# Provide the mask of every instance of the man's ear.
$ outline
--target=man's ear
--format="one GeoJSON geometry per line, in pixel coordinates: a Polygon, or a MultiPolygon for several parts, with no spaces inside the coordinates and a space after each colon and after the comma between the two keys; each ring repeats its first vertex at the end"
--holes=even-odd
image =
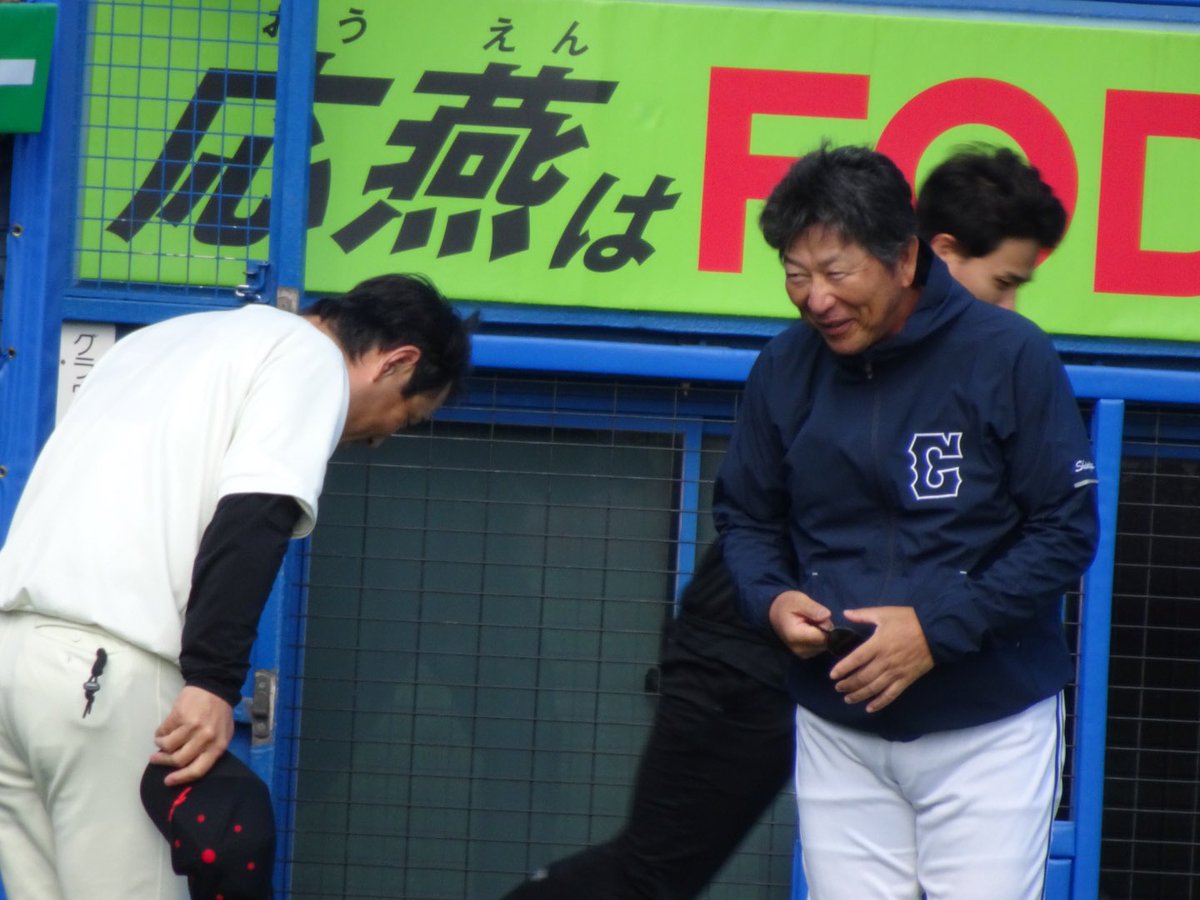
{"type": "Polygon", "coordinates": [[[395,374],[410,375],[420,359],[422,350],[414,345],[404,345],[382,352],[376,372],[376,381],[395,374]]]}
{"type": "Polygon", "coordinates": [[[915,281],[920,242],[915,236],[910,239],[899,261],[899,269],[903,285],[907,288],[912,286],[915,281]]]}
{"type": "Polygon", "coordinates": [[[937,233],[929,241],[931,249],[943,261],[948,262],[952,259],[958,259],[964,256],[958,241],[951,235],[947,233],[937,233]]]}

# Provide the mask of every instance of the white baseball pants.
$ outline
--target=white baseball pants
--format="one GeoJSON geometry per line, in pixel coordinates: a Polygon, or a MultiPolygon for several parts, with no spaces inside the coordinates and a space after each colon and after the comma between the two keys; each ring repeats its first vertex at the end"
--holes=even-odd
{"type": "Polygon", "coordinates": [[[166,716],[183,684],[178,668],[99,629],[23,612],[0,613],[0,876],[9,900],[187,900],[186,880],[172,873],[168,844],[144,812],[139,795],[140,778],[154,748],[153,732],[166,716]],[[85,719],[83,686],[91,674],[98,647],[108,652],[92,708],[85,719]]]}
{"type": "Polygon", "coordinates": [[[979,726],[927,735],[910,742],[897,742],[830,723],[801,708],[797,715],[796,788],[803,862],[811,900],[960,900],[1041,900],[1053,817],[1061,796],[1062,742],[1062,695],[1042,701],[1012,717],[979,726]]]}

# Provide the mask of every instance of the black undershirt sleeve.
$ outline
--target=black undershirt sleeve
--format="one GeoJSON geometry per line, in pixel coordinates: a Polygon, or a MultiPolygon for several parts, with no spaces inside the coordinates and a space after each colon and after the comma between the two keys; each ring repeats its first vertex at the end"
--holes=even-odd
{"type": "Polygon", "coordinates": [[[203,534],[196,558],[181,643],[180,666],[186,684],[207,690],[234,705],[238,704],[249,664],[250,651],[257,633],[258,622],[301,511],[295,498],[283,495],[251,493],[227,495],[219,501],[211,521],[203,534]]]}

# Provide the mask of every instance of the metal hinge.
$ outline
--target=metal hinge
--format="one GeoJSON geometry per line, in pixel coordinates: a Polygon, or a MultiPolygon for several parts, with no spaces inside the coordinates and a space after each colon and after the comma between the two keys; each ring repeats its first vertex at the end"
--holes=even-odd
{"type": "Polygon", "coordinates": [[[261,669],[254,672],[253,682],[254,688],[252,696],[248,699],[248,710],[251,729],[251,742],[253,746],[273,742],[275,726],[275,712],[278,676],[274,670],[261,669]]]}
{"type": "Polygon", "coordinates": [[[246,266],[246,282],[234,288],[235,295],[242,301],[259,303],[263,302],[263,292],[266,286],[266,279],[269,263],[265,261],[249,260],[246,266]]]}

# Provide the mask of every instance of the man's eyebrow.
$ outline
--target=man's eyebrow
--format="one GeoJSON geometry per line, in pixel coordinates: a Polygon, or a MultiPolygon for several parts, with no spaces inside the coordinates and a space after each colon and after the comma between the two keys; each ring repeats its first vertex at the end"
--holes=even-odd
{"type": "MultiPolygon", "coordinates": [[[[834,251],[827,256],[815,261],[816,267],[821,268],[826,267],[833,263],[840,261],[842,255],[841,251],[834,251]]],[[[809,268],[785,253],[783,256],[783,262],[803,269],[809,268]]]]}

